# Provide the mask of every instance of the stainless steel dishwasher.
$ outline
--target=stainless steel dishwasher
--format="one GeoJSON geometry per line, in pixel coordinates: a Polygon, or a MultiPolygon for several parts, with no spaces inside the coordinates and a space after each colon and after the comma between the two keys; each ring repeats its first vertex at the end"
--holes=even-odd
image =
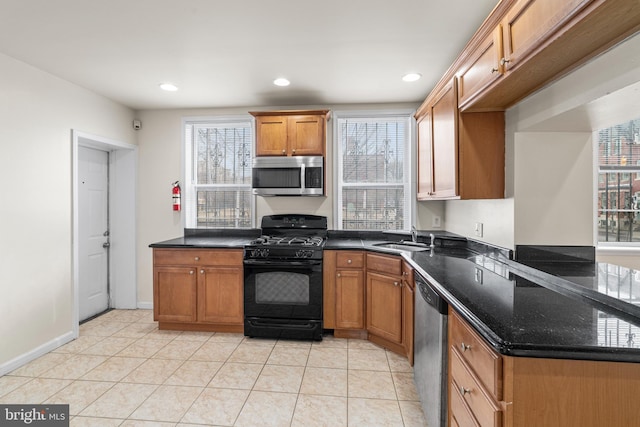
{"type": "Polygon", "coordinates": [[[416,273],[415,280],[415,286],[417,290],[415,300],[414,377],[426,419],[428,427],[445,427],[447,423],[447,314],[448,304],[432,288],[426,280],[416,273]]]}

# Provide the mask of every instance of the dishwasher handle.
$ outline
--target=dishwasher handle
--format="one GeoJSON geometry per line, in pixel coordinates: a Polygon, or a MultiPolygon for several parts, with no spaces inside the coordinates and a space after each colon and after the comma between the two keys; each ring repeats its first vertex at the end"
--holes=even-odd
{"type": "Polygon", "coordinates": [[[437,293],[433,289],[424,278],[416,275],[415,282],[416,288],[418,289],[421,296],[427,304],[435,308],[439,313],[444,315],[448,314],[448,306],[445,300],[437,293]]]}

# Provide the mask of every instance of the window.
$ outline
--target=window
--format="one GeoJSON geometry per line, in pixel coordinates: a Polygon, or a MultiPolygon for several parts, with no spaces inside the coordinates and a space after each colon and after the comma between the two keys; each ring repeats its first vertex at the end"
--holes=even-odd
{"type": "Polygon", "coordinates": [[[251,228],[253,224],[253,197],[251,193],[251,169],[253,138],[254,133],[251,119],[247,117],[226,119],[214,119],[203,121],[185,121],[184,131],[185,139],[185,198],[184,205],[187,228],[251,228]]]}
{"type": "Polygon", "coordinates": [[[337,229],[352,230],[407,230],[411,224],[410,181],[411,174],[410,153],[411,119],[409,113],[399,114],[372,114],[367,116],[336,113],[335,143],[337,179],[336,207],[337,229]]]}
{"type": "Polygon", "coordinates": [[[640,118],[608,128],[597,131],[597,139],[598,149],[597,158],[598,164],[597,215],[598,243],[611,242],[621,243],[640,242],[640,118]]]}

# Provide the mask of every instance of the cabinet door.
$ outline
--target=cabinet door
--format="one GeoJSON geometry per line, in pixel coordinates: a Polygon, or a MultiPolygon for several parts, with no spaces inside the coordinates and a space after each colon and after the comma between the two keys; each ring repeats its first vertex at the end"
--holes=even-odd
{"type": "Polygon", "coordinates": [[[154,320],[161,322],[194,322],[196,318],[197,276],[195,267],[156,267],[154,270],[154,320]]]}
{"type": "Polygon", "coordinates": [[[301,116],[292,116],[288,118],[288,131],[290,155],[294,155],[306,156],[315,155],[320,156],[324,155],[325,137],[324,139],[325,122],[324,117],[317,115],[303,115],[301,116]]]}
{"type": "Polygon", "coordinates": [[[417,195],[417,200],[425,200],[431,198],[433,191],[432,185],[433,181],[432,170],[432,159],[431,118],[431,114],[428,112],[418,120],[418,163],[417,168],[418,172],[417,195]]]}
{"type": "Polygon", "coordinates": [[[376,273],[367,273],[367,282],[366,295],[367,303],[366,308],[367,328],[368,332],[378,336],[400,344],[402,343],[402,295],[401,280],[399,277],[389,276],[376,273]]]}
{"type": "Polygon", "coordinates": [[[503,57],[503,48],[502,27],[498,26],[483,42],[469,61],[463,67],[459,73],[458,82],[458,88],[459,106],[461,110],[466,103],[476,97],[488,86],[498,79],[502,74],[502,69],[501,60],[503,57]]]}
{"type": "Polygon", "coordinates": [[[364,274],[362,270],[338,270],[336,273],[336,328],[343,329],[365,329],[364,312],[364,274]]]}
{"type": "Polygon", "coordinates": [[[502,22],[504,37],[504,63],[506,70],[513,68],[524,62],[527,56],[535,50],[568,20],[594,0],[519,0],[512,6],[502,22]]]}
{"type": "Polygon", "coordinates": [[[435,99],[431,109],[433,126],[432,127],[433,161],[433,196],[439,198],[452,198],[458,195],[457,179],[458,167],[458,119],[457,100],[455,78],[445,86],[435,99]]]}
{"type": "Polygon", "coordinates": [[[287,142],[287,116],[260,116],[256,118],[256,156],[280,156],[287,155],[288,151],[287,142]]]}
{"type": "Polygon", "coordinates": [[[231,324],[239,325],[243,323],[243,269],[235,267],[203,267],[198,270],[198,320],[204,322],[231,324]]]}

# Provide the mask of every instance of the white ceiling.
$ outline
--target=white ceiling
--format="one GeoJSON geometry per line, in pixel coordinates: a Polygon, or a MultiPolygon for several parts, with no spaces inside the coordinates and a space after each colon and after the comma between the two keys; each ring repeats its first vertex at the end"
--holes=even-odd
{"type": "Polygon", "coordinates": [[[110,98],[134,109],[212,107],[321,105],[326,104],[408,102],[422,102],[499,0],[327,0],[319,2],[290,0],[0,0],[0,52],[110,98]],[[405,83],[400,78],[407,72],[420,72],[424,77],[416,83],[405,83]],[[158,84],[167,81],[179,86],[179,91],[172,93],[159,90],[158,84]],[[287,88],[276,87],[271,82],[278,77],[287,77],[293,83],[287,88]]]}

